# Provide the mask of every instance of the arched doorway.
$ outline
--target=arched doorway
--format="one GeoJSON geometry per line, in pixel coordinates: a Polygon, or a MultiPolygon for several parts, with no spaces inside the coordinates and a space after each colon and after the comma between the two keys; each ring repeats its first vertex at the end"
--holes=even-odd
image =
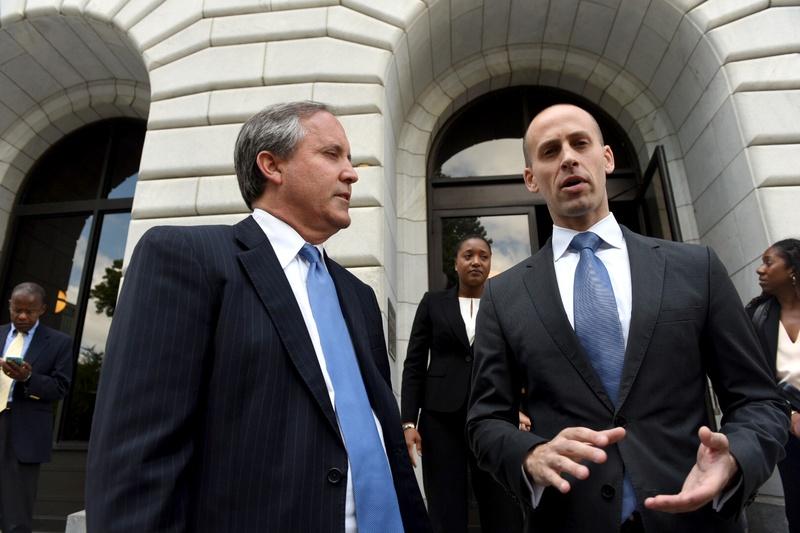
{"type": "MultiPolygon", "coordinates": [[[[39,525],[47,527],[63,522],[67,514],[83,508],[84,464],[105,342],[113,316],[146,126],[145,120],[117,118],[96,122],[75,131],[54,144],[34,165],[24,184],[12,213],[10,240],[2,277],[3,294],[8,296],[14,286],[23,281],[33,281],[43,286],[47,293],[48,312],[41,318],[42,322],[73,337],[74,372],[70,391],[56,413],[53,461],[42,468],[35,514],[39,525]]],[[[1,306],[0,323],[9,322],[8,306],[1,306]]]]}
{"type": "Polygon", "coordinates": [[[428,222],[430,226],[429,253],[429,288],[439,289],[456,282],[452,264],[455,243],[466,234],[478,233],[492,240],[494,249],[492,274],[498,273],[526,258],[548,239],[552,231],[552,221],[543,199],[525,189],[522,177],[523,164],[522,139],[531,119],[541,110],[556,103],[572,103],[589,110],[598,120],[606,143],[613,148],[617,168],[609,177],[607,185],[611,208],[618,221],[636,232],[674,239],[677,226],[671,231],[670,222],[671,193],[663,188],[669,181],[659,179],[666,173],[662,151],[657,150],[653,162],[643,174],[632,144],[620,125],[600,108],[583,98],[562,90],[538,86],[519,86],[491,92],[472,101],[450,117],[436,135],[429,153],[427,174],[428,222]]]}

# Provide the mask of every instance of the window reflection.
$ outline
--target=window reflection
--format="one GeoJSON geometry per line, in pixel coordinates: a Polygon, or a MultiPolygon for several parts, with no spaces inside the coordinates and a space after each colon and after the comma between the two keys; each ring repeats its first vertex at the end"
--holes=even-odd
{"type": "Polygon", "coordinates": [[[130,218],[130,213],[108,214],[104,219],[92,275],[88,305],[84,319],[77,363],[73,378],[73,383],[66,415],[63,438],[70,440],[88,440],[102,361],[107,338],[115,308],[122,270],[122,263],[130,218]]]}
{"type": "Polygon", "coordinates": [[[457,178],[472,177],[522,175],[525,166],[522,151],[522,138],[518,139],[498,139],[480,142],[458,152],[443,163],[437,177],[442,178],[457,178]]]}

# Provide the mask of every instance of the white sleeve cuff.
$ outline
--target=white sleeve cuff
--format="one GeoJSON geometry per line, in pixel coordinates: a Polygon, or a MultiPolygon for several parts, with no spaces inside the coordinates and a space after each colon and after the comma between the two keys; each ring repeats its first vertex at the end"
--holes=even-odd
{"type": "Polygon", "coordinates": [[[524,469],[524,466],[521,467],[523,478],[531,494],[531,504],[534,509],[538,508],[543,492],[547,488],[534,483],[532,483],[524,469]]]}

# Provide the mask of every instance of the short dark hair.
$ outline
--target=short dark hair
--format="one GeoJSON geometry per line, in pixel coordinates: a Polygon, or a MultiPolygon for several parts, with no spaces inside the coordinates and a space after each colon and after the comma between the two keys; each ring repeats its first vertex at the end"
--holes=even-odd
{"type": "Polygon", "coordinates": [[[800,240],[793,238],[788,238],[776,242],[771,246],[776,252],[786,263],[790,268],[794,271],[795,275],[800,275],[800,240]]]}
{"type": "Polygon", "coordinates": [[[263,194],[266,180],[256,164],[257,155],[264,150],[282,158],[290,157],[306,133],[301,120],[320,112],[331,112],[325,104],[308,101],[298,101],[272,105],[259,112],[245,122],[238,135],[235,147],[234,165],[241,194],[248,208],[252,209],[252,203],[263,194]]]}
{"type": "Polygon", "coordinates": [[[456,243],[455,250],[456,255],[458,255],[459,250],[466,241],[474,239],[482,240],[486,244],[489,249],[490,253],[492,252],[491,239],[487,239],[487,238],[481,235],[477,234],[468,234],[462,238],[456,243]]]}
{"type": "Polygon", "coordinates": [[[11,299],[15,295],[19,293],[23,293],[39,297],[42,304],[44,304],[46,300],[46,293],[45,289],[41,286],[33,282],[23,282],[13,287],[11,294],[11,299]]]}

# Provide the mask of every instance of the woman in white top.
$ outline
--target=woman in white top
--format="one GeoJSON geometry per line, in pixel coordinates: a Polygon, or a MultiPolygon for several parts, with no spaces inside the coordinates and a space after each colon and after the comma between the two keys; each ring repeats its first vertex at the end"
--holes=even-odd
{"type": "Polygon", "coordinates": [[[401,417],[410,459],[416,467],[417,455],[424,453],[422,461],[423,479],[429,514],[435,532],[465,533],[467,529],[468,507],[468,475],[471,479],[479,509],[481,529],[484,533],[522,531],[522,517],[520,508],[493,478],[478,468],[468,447],[465,435],[466,408],[469,391],[473,356],[472,347],[475,335],[475,322],[483,289],[491,267],[491,246],[482,236],[470,235],[458,243],[454,267],[458,275],[459,285],[450,289],[425,293],[419,305],[412,328],[402,379],[401,404],[401,417]]]}
{"type": "MultiPolygon", "coordinates": [[[[752,319],[769,363],[775,369],[777,382],[800,389],[800,239],[786,239],[777,242],[764,252],[761,265],[757,269],[762,294],[748,304],[747,309],[752,319]]],[[[785,495],[785,507],[790,533],[800,533],[800,414],[793,410],[791,420],[791,430],[786,446],[786,458],[778,464],[785,495]]]]}

